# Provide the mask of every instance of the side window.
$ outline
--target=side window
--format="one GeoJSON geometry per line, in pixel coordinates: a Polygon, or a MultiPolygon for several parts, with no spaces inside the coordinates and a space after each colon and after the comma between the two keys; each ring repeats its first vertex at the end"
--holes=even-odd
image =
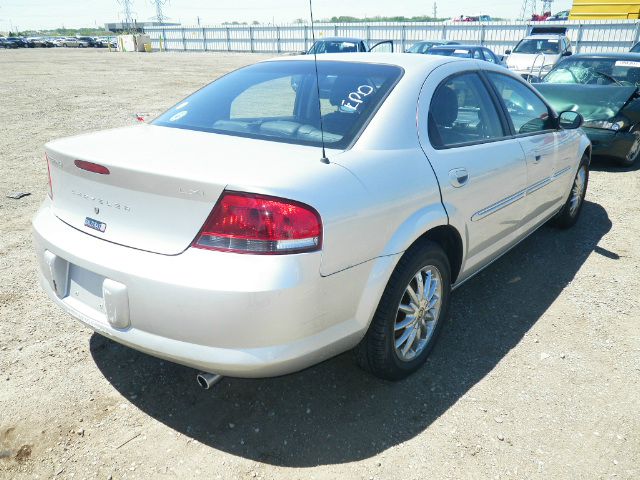
{"type": "Polygon", "coordinates": [[[505,135],[498,113],[483,82],[476,73],[467,73],[452,77],[442,82],[435,91],[430,104],[428,120],[430,141],[435,148],[440,148],[500,138],[505,135]]]}
{"type": "Polygon", "coordinates": [[[546,104],[527,86],[508,76],[495,73],[488,73],[490,80],[494,85],[506,106],[515,130],[516,134],[528,134],[553,129],[555,123],[546,104]]]}
{"type": "Polygon", "coordinates": [[[484,56],[487,61],[491,63],[497,63],[495,58],[491,51],[485,49],[484,51],[483,49],[484,56]]]}

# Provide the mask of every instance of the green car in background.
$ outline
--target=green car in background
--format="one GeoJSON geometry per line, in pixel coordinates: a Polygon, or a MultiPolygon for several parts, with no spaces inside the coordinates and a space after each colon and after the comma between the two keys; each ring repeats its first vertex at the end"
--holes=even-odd
{"type": "Polygon", "coordinates": [[[632,53],[600,53],[598,54],[577,54],[563,60],[554,67],[535,87],[558,112],[572,110],[581,113],[585,120],[583,129],[593,144],[593,155],[612,158],[619,164],[626,167],[632,166],[640,156],[640,54],[632,53]]]}

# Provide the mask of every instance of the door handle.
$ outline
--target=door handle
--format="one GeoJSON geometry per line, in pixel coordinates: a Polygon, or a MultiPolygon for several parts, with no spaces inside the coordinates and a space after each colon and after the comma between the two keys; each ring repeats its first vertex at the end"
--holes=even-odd
{"type": "Polygon", "coordinates": [[[534,156],[534,162],[537,163],[541,161],[542,157],[542,155],[538,154],[534,156]]]}
{"type": "Polygon", "coordinates": [[[450,182],[453,187],[458,188],[464,186],[467,182],[469,178],[469,174],[465,168],[457,168],[449,171],[449,176],[450,182]]]}

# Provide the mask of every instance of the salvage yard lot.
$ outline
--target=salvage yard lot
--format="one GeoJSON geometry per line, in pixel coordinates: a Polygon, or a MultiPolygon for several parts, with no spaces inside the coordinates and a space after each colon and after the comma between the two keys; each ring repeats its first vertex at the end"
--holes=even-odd
{"type": "Polygon", "coordinates": [[[0,478],[281,478],[285,479],[562,478],[638,478],[640,474],[640,220],[640,164],[629,172],[594,161],[586,204],[577,225],[568,232],[545,227],[454,293],[450,320],[425,367],[402,383],[381,382],[359,370],[347,353],[298,374],[263,380],[225,379],[210,392],[198,389],[194,371],[141,354],[96,335],[53,305],[39,289],[30,236],[30,221],[48,188],[42,145],[53,138],[135,123],[134,113],[145,113],[152,117],[204,84],[230,70],[267,57],[247,54],[121,54],[100,50],[0,50],[0,478]],[[32,193],[18,201],[5,196],[17,190],[32,193]]]}

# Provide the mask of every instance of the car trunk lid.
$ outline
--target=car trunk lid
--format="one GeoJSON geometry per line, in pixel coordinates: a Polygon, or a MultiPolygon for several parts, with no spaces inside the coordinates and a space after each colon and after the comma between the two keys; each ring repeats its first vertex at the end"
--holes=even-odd
{"type": "Polygon", "coordinates": [[[111,242],[162,254],[175,255],[189,247],[225,188],[247,188],[266,193],[302,176],[313,177],[315,169],[322,168],[318,159],[318,148],[149,125],[141,125],[62,139],[47,144],[46,151],[49,160],[53,194],[52,209],[56,216],[76,229],[111,242]],[[95,169],[81,162],[88,162],[107,169],[95,169]]]}

